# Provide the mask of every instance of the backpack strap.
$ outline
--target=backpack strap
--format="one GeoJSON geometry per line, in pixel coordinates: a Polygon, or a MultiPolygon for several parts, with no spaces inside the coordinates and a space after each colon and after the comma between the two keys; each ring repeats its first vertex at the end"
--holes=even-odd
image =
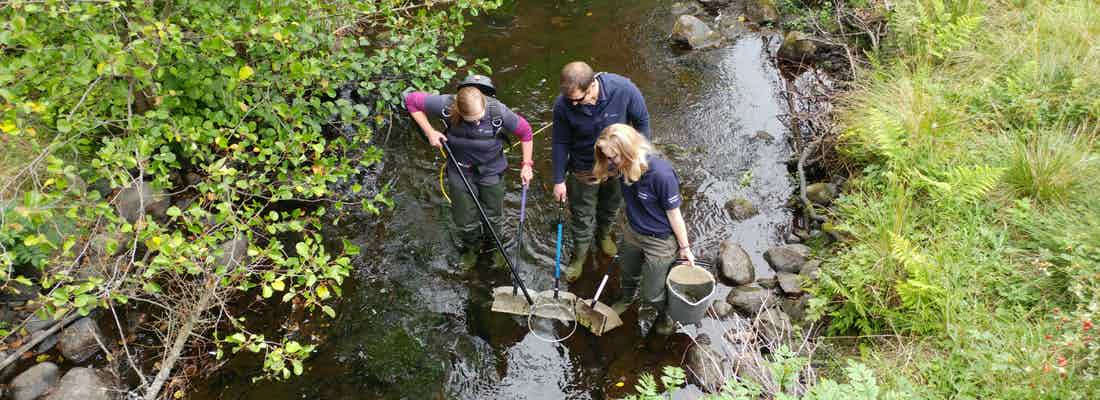
{"type": "Polygon", "coordinates": [[[445,132],[449,130],[450,124],[450,119],[451,115],[450,110],[451,106],[455,100],[455,95],[445,95],[446,99],[443,104],[441,112],[441,122],[445,132]]]}
{"type": "Polygon", "coordinates": [[[500,136],[503,128],[503,115],[501,109],[501,104],[495,99],[491,98],[487,98],[487,110],[490,117],[491,124],[494,130],[494,134],[500,136]]]}

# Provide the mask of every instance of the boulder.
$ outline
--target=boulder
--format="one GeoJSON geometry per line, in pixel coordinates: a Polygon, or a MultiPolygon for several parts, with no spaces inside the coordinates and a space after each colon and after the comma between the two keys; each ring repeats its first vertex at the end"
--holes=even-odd
{"type": "Polygon", "coordinates": [[[777,277],[781,290],[788,295],[801,295],[803,292],[801,278],[798,274],[783,272],[778,272],[777,277]]]}
{"type": "MultiPolygon", "coordinates": [[[[60,375],[58,366],[51,362],[42,362],[28,369],[14,378],[9,385],[11,390],[10,395],[10,399],[15,400],[33,400],[37,398],[48,391],[57,384],[60,375]]],[[[72,399],[80,399],[76,397],[72,399]]]]}
{"type": "Polygon", "coordinates": [[[751,259],[745,250],[737,243],[731,239],[725,239],[720,245],[718,262],[721,276],[735,285],[743,285],[751,283],[755,280],[755,271],[751,259]]]}
{"type": "Polygon", "coordinates": [[[28,318],[24,326],[27,334],[30,335],[53,326],[56,321],[53,319],[48,318],[44,319],[40,318],[37,313],[32,313],[28,318]]]}
{"type": "Polygon", "coordinates": [[[77,367],[68,371],[61,380],[56,390],[47,395],[44,400],[113,400],[118,398],[119,389],[103,374],[91,368],[77,367]]]}
{"type": "Polygon", "coordinates": [[[807,246],[800,244],[786,244],[781,246],[773,247],[765,252],[764,258],[772,268],[779,272],[798,273],[807,260],[812,250],[807,246]]]}
{"type": "Polygon", "coordinates": [[[725,301],[719,300],[713,302],[711,306],[717,318],[723,318],[728,316],[732,311],[732,306],[725,301]]]}
{"type": "Polygon", "coordinates": [[[702,8],[699,4],[694,1],[688,1],[684,2],[677,2],[672,4],[670,11],[673,16],[688,15],[695,15],[699,14],[703,12],[702,8]]]}
{"type": "Polygon", "coordinates": [[[725,208],[732,218],[737,221],[742,221],[752,217],[758,214],[758,210],[752,202],[742,197],[735,197],[726,203],[725,208]]]}
{"type": "Polygon", "coordinates": [[[740,3],[729,8],[726,12],[735,15],[743,15],[751,22],[762,25],[776,23],[779,19],[779,15],[776,2],[775,0],[745,0],[740,3]]]}
{"type": "Polygon", "coordinates": [[[711,340],[707,334],[700,334],[696,339],[694,344],[688,349],[685,366],[686,371],[688,376],[693,378],[705,391],[712,392],[717,392],[721,387],[725,381],[723,368],[727,363],[725,359],[721,355],[710,348],[711,340]]]}
{"type": "Polygon", "coordinates": [[[779,288],[779,284],[777,279],[774,275],[766,278],[761,278],[757,279],[756,284],[761,287],[770,290],[774,290],[779,288]]]}
{"type": "MultiPolygon", "coordinates": [[[[732,41],[735,40],[745,33],[750,32],[749,28],[744,24],[742,16],[739,14],[722,14],[717,17],[716,18],[714,23],[717,30],[727,39],[732,41]]],[[[762,132],[767,133],[764,131],[758,131],[754,138],[759,139],[759,133],[762,132]]],[[[770,143],[770,140],[766,141],[770,143]]]]}
{"type": "Polygon", "coordinates": [[[0,293],[0,299],[7,303],[12,305],[21,304],[29,300],[37,298],[39,292],[39,288],[35,283],[33,279],[30,285],[19,282],[14,279],[5,280],[4,288],[0,293]]]}
{"type": "Polygon", "coordinates": [[[780,345],[787,344],[791,336],[792,327],[789,316],[781,310],[773,307],[774,308],[768,308],[758,314],[753,324],[753,328],[764,346],[771,348],[778,348],[780,345]]]}
{"type": "Polygon", "coordinates": [[[232,240],[223,243],[220,247],[220,254],[216,261],[216,265],[226,265],[230,270],[242,266],[247,265],[247,258],[248,240],[244,235],[240,235],[232,240]]]}
{"type": "Polygon", "coordinates": [[[774,140],[774,136],[768,132],[764,130],[759,130],[751,137],[755,140],[762,141],[766,143],[770,143],[774,140]]]}
{"type": "Polygon", "coordinates": [[[151,185],[143,181],[138,181],[132,185],[122,189],[117,195],[112,202],[115,206],[119,215],[129,222],[134,223],[143,216],[147,208],[157,201],[154,197],[154,192],[151,185]]]}
{"type": "Polygon", "coordinates": [[[798,323],[804,321],[809,304],[810,295],[803,295],[796,298],[786,298],[781,301],[781,310],[788,315],[793,322],[798,323]]]}
{"type": "Polygon", "coordinates": [[[85,317],[79,319],[62,329],[60,336],[60,350],[63,356],[72,361],[77,363],[81,363],[85,361],[100,350],[101,334],[98,326],[92,318],[85,317]]]}
{"type": "Polygon", "coordinates": [[[791,31],[786,34],[778,52],[779,57],[795,63],[809,63],[815,61],[815,54],[817,50],[817,46],[815,42],[811,40],[809,36],[801,32],[795,31],[791,31]]]}
{"type": "Polygon", "coordinates": [[[677,20],[672,31],[672,39],[678,43],[684,44],[695,50],[711,48],[719,46],[722,40],[722,36],[710,28],[706,23],[691,15],[681,15],[677,20]]]}
{"type": "Polygon", "coordinates": [[[838,193],[836,186],[830,183],[818,182],[806,186],[806,194],[808,199],[815,204],[824,205],[830,204],[836,197],[838,193]]]}
{"type": "Polygon", "coordinates": [[[803,276],[806,280],[814,281],[818,280],[820,276],[820,267],[822,263],[820,260],[810,260],[803,265],[800,270],[799,274],[803,276]]]}
{"type": "Polygon", "coordinates": [[[749,316],[755,315],[763,309],[771,307],[777,304],[777,298],[771,290],[748,286],[739,286],[732,289],[727,296],[727,302],[735,309],[739,312],[749,316]]]}
{"type": "Polygon", "coordinates": [[[739,348],[743,345],[752,345],[756,339],[755,332],[751,329],[735,327],[726,332],[724,336],[727,342],[735,346],[735,348],[739,348]]]}

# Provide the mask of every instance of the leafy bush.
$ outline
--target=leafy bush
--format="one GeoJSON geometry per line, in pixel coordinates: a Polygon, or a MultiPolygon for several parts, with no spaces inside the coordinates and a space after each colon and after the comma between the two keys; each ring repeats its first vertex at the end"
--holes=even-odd
{"type": "MultiPolygon", "coordinates": [[[[881,393],[873,373],[866,365],[851,361],[843,371],[847,382],[839,383],[830,379],[824,379],[816,383],[803,396],[796,396],[781,392],[767,394],[768,398],[780,400],[876,400],[884,397],[900,398],[892,393],[881,393]]],[[[678,367],[665,366],[659,384],[651,374],[644,374],[639,377],[639,382],[635,387],[637,394],[625,397],[624,400],[654,400],[670,398],[671,394],[682,388],[685,382],[685,371],[678,367]]],[[[760,398],[764,395],[761,388],[753,382],[730,379],[721,389],[720,393],[707,395],[701,398],[707,400],[752,400],[760,398]]],[[[797,372],[803,370],[809,363],[808,359],[797,356],[783,348],[766,367],[781,381],[788,379],[798,379],[797,372]]]]}
{"type": "Polygon", "coordinates": [[[319,227],[350,198],[373,213],[389,202],[383,189],[359,187],[359,176],[382,155],[372,144],[373,133],[400,109],[400,93],[407,88],[438,90],[468,63],[454,52],[461,42],[467,14],[499,5],[500,0],[466,0],[442,3],[415,0],[274,2],[249,0],[234,2],[54,2],[14,1],[0,8],[0,53],[0,128],[5,162],[0,193],[1,280],[32,282],[46,294],[39,300],[43,313],[55,316],[140,302],[156,310],[148,328],[161,333],[165,349],[156,380],[141,378],[147,398],[154,398],[187,344],[202,345],[191,334],[207,333],[233,352],[243,349],[266,354],[265,373],[283,378],[304,372],[301,362],[314,347],[281,337],[285,332],[255,332],[244,316],[233,315],[232,301],[250,293],[276,298],[293,307],[335,316],[333,303],[357,250],[353,245],[325,245],[319,227]],[[136,206],[119,206],[125,197],[147,191],[136,206]],[[360,193],[334,199],[338,186],[360,193]]]}
{"type": "Polygon", "coordinates": [[[1095,144],[1100,76],[1095,46],[1100,30],[1100,11],[1088,1],[920,1],[900,3],[891,16],[893,44],[871,71],[865,71],[843,103],[840,152],[862,169],[840,200],[835,227],[854,239],[835,246],[817,290],[825,299],[831,334],[885,335],[889,340],[866,340],[862,360],[880,372],[884,387],[922,398],[1094,398],[1100,390],[1094,375],[1095,346],[1087,340],[1096,311],[1096,218],[1100,192],[1090,190],[1100,177],[1095,144]]]}

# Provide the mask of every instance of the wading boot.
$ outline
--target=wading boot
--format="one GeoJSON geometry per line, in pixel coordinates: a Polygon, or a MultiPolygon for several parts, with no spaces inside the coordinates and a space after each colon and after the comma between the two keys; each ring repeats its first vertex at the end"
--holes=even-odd
{"type": "Polygon", "coordinates": [[[597,237],[599,241],[600,248],[606,255],[611,256],[615,256],[617,253],[617,245],[613,239],[611,231],[607,229],[607,231],[598,233],[597,237]]]}
{"type": "Polygon", "coordinates": [[[672,334],[675,330],[675,324],[673,320],[666,313],[662,312],[657,317],[654,328],[658,335],[667,336],[672,334]]]}
{"type": "Polygon", "coordinates": [[[470,271],[475,267],[479,253],[476,247],[471,247],[464,250],[461,254],[459,262],[459,268],[463,271],[470,271]]]}
{"type": "Polygon", "coordinates": [[[584,263],[587,257],[590,244],[584,243],[586,244],[580,244],[575,247],[572,258],[565,271],[565,275],[566,281],[571,283],[577,281],[581,276],[583,271],[584,263]]]}
{"type": "Polygon", "coordinates": [[[504,270],[508,269],[508,265],[503,255],[498,251],[494,251],[492,268],[496,269],[504,269],[504,270]]]}
{"type": "Polygon", "coordinates": [[[634,301],[634,296],[637,289],[628,289],[624,288],[621,297],[612,304],[611,307],[615,312],[621,316],[624,313],[633,305],[634,301]]]}

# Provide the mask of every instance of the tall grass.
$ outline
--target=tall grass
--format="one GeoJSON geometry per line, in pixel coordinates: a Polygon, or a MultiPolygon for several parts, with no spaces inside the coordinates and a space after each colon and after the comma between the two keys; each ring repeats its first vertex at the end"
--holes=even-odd
{"type": "Polygon", "coordinates": [[[1100,8],[1093,0],[1035,1],[961,1],[913,0],[899,3],[891,16],[893,47],[874,58],[884,61],[860,76],[857,88],[843,101],[841,153],[864,168],[840,202],[838,226],[857,239],[836,246],[818,290],[834,300],[829,306],[832,333],[898,335],[889,345],[869,341],[861,356],[883,376],[891,389],[909,392],[918,398],[1096,398],[1100,393],[1095,366],[1100,350],[1082,343],[1089,330],[1069,332],[1067,320],[1084,326],[1100,308],[1100,257],[1094,257],[1100,212],[1100,199],[1096,120],[1100,113],[1100,8]]]}

